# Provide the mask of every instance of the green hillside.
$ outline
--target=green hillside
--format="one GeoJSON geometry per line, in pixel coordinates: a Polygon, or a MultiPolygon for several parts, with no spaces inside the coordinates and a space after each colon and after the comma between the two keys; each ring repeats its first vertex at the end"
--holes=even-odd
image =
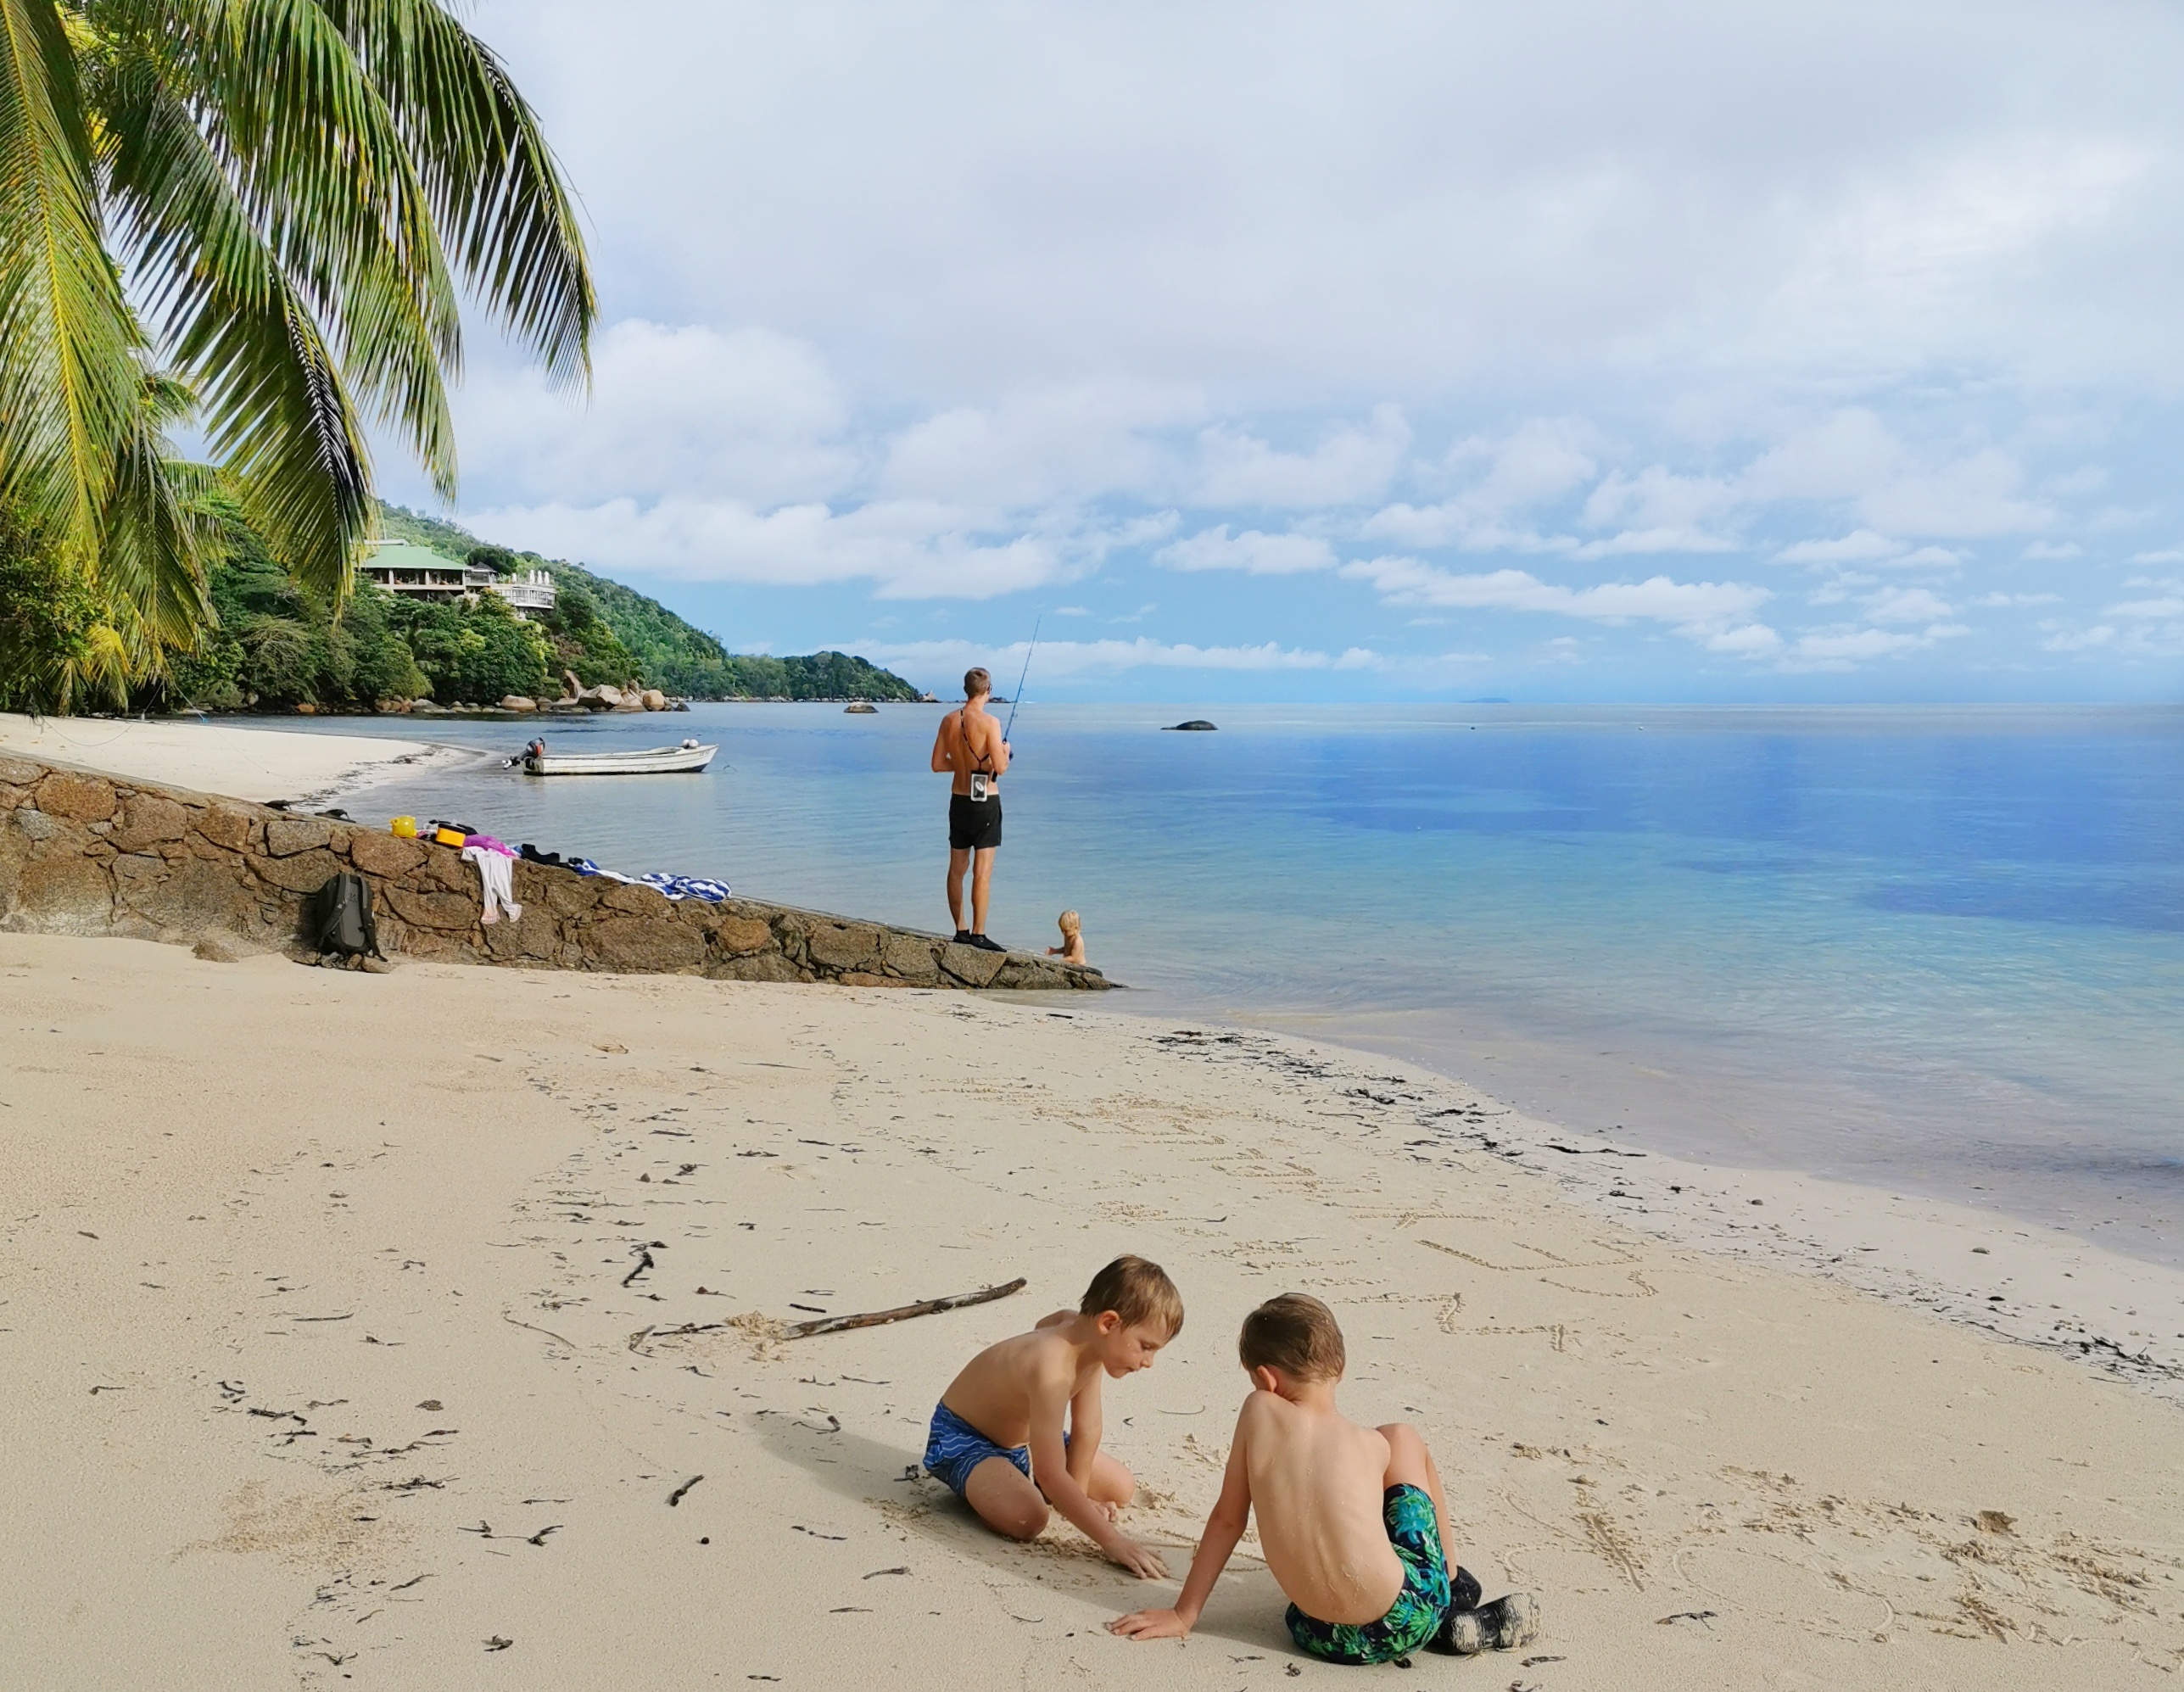
{"type": "Polygon", "coordinates": [[[389,538],[413,541],[453,560],[491,563],[504,574],[543,567],[552,572],[558,595],[556,612],[539,620],[571,667],[587,685],[635,679],[672,694],[702,700],[744,698],[841,699],[912,701],[921,696],[908,682],[860,658],[833,651],[789,657],[729,654],[721,642],[638,591],[577,565],[493,545],[458,525],[399,507],[382,505],[383,533],[389,538]]]}

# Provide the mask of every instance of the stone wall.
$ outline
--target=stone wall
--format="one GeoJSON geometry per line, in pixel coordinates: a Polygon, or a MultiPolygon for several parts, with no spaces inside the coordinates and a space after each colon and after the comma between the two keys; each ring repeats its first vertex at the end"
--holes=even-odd
{"type": "Polygon", "coordinates": [[[391,956],[528,967],[695,974],[739,980],[953,988],[1102,989],[1111,985],[1097,971],[1030,954],[992,952],[919,932],[743,900],[671,902],[653,890],[522,862],[513,867],[522,919],[483,925],[477,871],[452,849],[362,827],[21,759],[0,756],[0,927],[9,930],[136,937],[182,944],[224,943],[242,950],[294,952],[305,898],[333,874],[354,869],[371,885],[382,947],[391,956]]]}

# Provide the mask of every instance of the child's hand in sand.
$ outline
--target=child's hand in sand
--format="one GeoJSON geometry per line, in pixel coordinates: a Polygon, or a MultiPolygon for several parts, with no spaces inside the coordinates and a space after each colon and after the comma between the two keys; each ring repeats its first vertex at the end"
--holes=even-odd
{"type": "Polygon", "coordinates": [[[1166,1579],[1169,1574],[1165,1563],[1157,1553],[1126,1537],[1118,1536],[1116,1543],[1107,1550],[1107,1554],[1113,1561],[1127,1569],[1142,1579],[1166,1579]]]}
{"type": "Polygon", "coordinates": [[[1120,1637],[1138,1640],[1185,1638],[1192,1628],[1174,1608],[1137,1611],[1118,1618],[1107,1624],[1109,1630],[1120,1637]]]}

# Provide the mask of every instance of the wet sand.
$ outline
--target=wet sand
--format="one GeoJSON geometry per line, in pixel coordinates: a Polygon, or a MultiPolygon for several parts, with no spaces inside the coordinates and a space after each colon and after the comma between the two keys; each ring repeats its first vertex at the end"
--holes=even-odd
{"type": "Polygon", "coordinates": [[[2172,1686],[2184,1653],[2184,1413],[2176,1395],[2180,1277],[2019,1223],[1800,1178],[1698,1170],[1571,1136],[1388,1059],[1019,1000],[407,965],[386,976],[209,961],[137,941],[0,935],[0,1393],[11,1408],[0,1457],[0,1684],[43,1688],[689,1684],[1256,1687],[1343,1680],[1289,1647],[1275,1589],[1244,1543],[1197,1635],[1180,1647],[1117,1642],[1100,1624],[1176,1589],[1134,1583],[1061,1523],[1029,1549],[997,1542],[916,1467],[933,1399],[968,1352],[1066,1303],[1114,1252],[1142,1251],[1176,1274],[1191,1315],[1154,1370],[1109,1388],[1107,1442],[1143,1483],[1127,1524],[1181,1568],[1215,1488],[1243,1382],[1233,1333],[1251,1304],[1290,1287],[1328,1298],[1350,1339],[1349,1414],[1418,1423],[1442,1460],[1466,1566],[1544,1598],[1547,1634],[1516,1660],[1416,1659],[1414,1677],[1483,1688],[2172,1686]],[[964,1291],[1023,1276],[1009,1300],[863,1332],[784,1341],[776,1325],[964,1291]]]}

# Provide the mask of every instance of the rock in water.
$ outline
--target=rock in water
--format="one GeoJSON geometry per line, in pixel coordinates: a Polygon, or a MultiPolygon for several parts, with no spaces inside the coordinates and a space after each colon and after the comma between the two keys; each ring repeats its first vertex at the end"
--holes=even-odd
{"type": "Polygon", "coordinates": [[[1168,725],[1167,731],[1189,731],[1197,732],[1216,731],[1217,725],[1205,719],[1192,719],[1173,725],[1168,725]]]}
{"type": "Polygon", "coordinates": [[[510,695],[503,697],[500,701],[500,709],[518,712],[532,712],[539,709],[536,701],[528,696],[510,695]]]}
{"type": "Polygon", "coordinates": [[[845,714],[877,714],[877,706],[869,702],[859,701],[852,703],[845,706],[845,714]]]}
{"type": "Polygon", "coordinates": [[[664,712],[667,707],[667,701],[666,696],[660,690],[649,688],[642,690],[640,696],[644,708],[649,712],[664,712]]]}

